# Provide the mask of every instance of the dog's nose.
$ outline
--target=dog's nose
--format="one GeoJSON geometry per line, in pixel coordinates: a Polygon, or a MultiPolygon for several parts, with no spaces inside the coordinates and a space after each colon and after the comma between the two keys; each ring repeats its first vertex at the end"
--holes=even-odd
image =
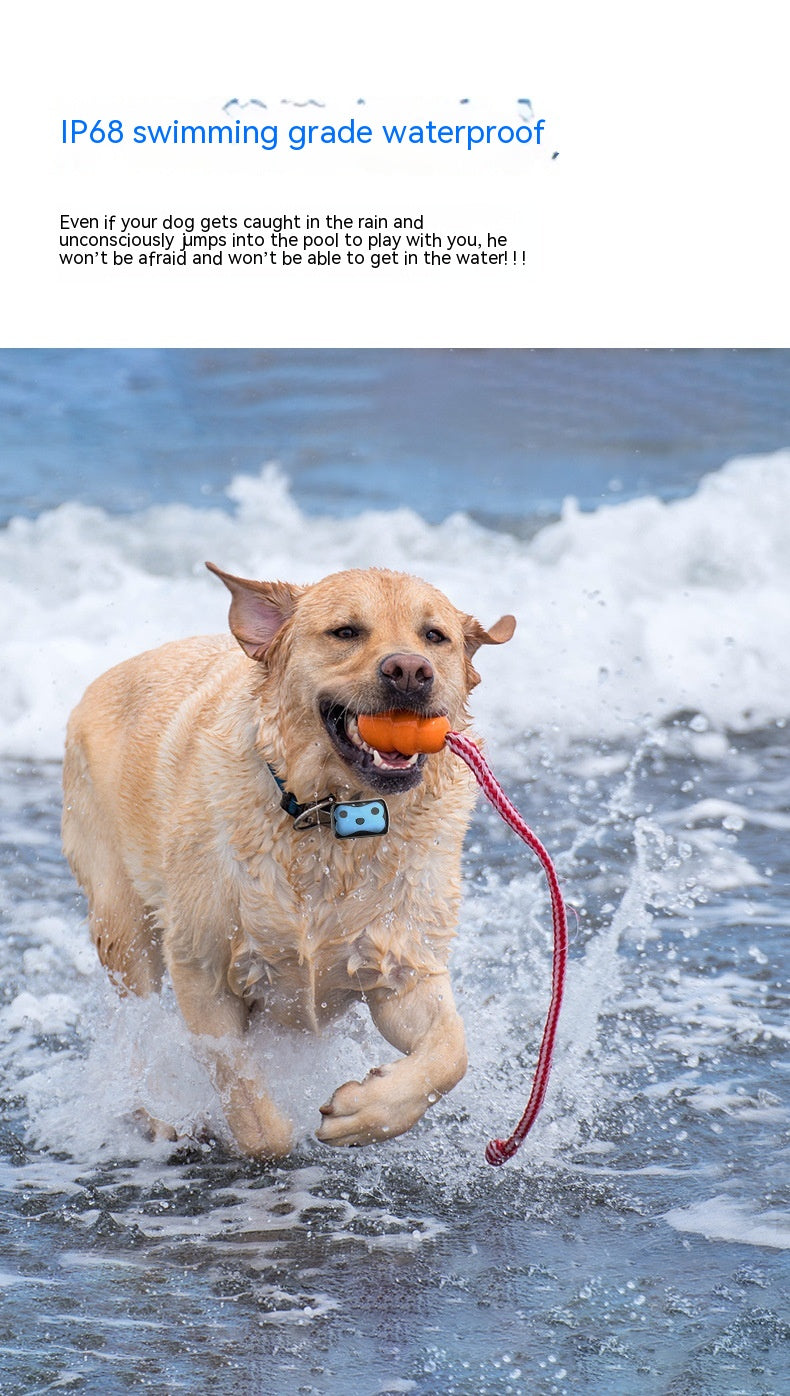
{"type": "Polygon", "coordinates": [[[407,694],[411,696],[424,696],[429,693],[434,681],[434,671],[429,661],[423,656],[412,653],[395,653],[384,657],[379,666],[379,672],[386,685],[399,694],[407,694]]]}

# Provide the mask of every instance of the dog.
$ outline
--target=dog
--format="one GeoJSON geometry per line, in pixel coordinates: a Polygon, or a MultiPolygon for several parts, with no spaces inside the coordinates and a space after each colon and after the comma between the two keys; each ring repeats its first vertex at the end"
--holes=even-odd
{"type": "Polygon", "coordinates": [[[390,1139],[408,1130],[463,1077],[467,1064],[463,1026],[453,1000],[447,965],[459,907],[461,850],[476,791],[468,769],[446,749],[431,755],[375,751],[359,734],[356,716],[400,709],[422,716],[445,716],[454,730],[468,729],[467,698],[480,679],[471,662],[479,647],[510,640],[516,620],[505,615],[487,630],[433,587],[412,576],[376,568],[343,571],[308,586],[243,579],[206,564],[230,591],[229,634],[172,642],[119,664],[92,683],[69,719],[64,766],[63,850],[89,902],[89,924],[99,957],[122,993],[155,994],[168,971],[181,1012],[216,1088],[234,1144],[242,1154],[264,1158],[283,1157],[292,1147],[292,1124],[273,1101],[247,1032],[252,1016],[264,1013],[273,1024],[316,1031],[356,1002],[364,1000],[379,1032],[401,1056],[336,1089],[322,1109],[318,1140],[351,1147],[390,1139]]]}

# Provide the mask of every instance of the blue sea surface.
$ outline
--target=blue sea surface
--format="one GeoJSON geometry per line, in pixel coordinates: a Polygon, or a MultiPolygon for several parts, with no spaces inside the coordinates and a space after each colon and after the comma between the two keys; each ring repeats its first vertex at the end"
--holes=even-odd
{"type": "Polygon", "coordinates": [[[505,528],[556,514],[564,497],[574,495],[586,510],[608,500],[650,493],[669,499],[692,491],[701,476],[733,456],[773,451],[790,442],[790,351],[754,351],[238,350],[29,350],[0,354],[0,507],[3,517],[50,508],[66,499],[89,501],[115,513],[175,499],[198,507],[221,496],[232,474],[256,472],[266,460],[279,460],[290,479],[295,497],[308,513],[345,514],[369,506],[393,509],[407,502],[433,523],[458,509],[505,528]]]}
{"type": "Polygon", "coordinates": [[[121,350],[0,352],[0,971],[0,1392],[9,1396],[61,1390],[114,1396],[133,1391],[299,1396],[577,1396],[782,1396],[790,1391],[788,1132],[790,581],[790,353],[779,351],[121,350]],[[379,564],[425,575],[487,624],[508,610],[519,620],[514,641],[477,659],[483,678],[470,704],[494,771],[554,857],[572,914],[568,987],[546,1105],[519,1155],[500,1170],[483,1163],[486,1140],[513,1128],[527,1098],[548,997],[552,961],[548,901],[539,866],[481,801],[466,842],[462,917],[450,967],[471,1050],[468,1077],[409,1134],[381,1147],[334,1153],[313,1138],[325,1090],[390,1054],[360,1013],[320,1040],[290,1038],[276,1069],[300,1139],[294,1157],[272,1166],[237,1158],[223,1141],[216,1110],[169,993],[146,1004],[118,1000],[95,961],[81,899],[59,849],[60,755],[67,712],[91,678],[122,657],[172,637],[225,626],[226,594],[202,566],[206,557],[245,575],[306,581],[348,566],[379,564]],[[136,1128],[130,1059],[145,1063],[141,1088],[152,1113],[202,1121],[205,1133],[175,1148],[146,1141],[136,1128]]]}

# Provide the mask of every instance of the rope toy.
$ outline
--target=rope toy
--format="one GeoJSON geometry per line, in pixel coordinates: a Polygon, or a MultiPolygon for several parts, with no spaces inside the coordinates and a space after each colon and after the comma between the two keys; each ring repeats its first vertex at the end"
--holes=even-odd
{"type": "Polygon", "coordinates": [[[554,941],[551,998],[528,1103],[516,1127],[507,1139],[492,1138],[485,1149],[485,1160],[492,1166],[500,1166],[515,1154],[532,1126],[544,1100],[548,1082],[564,988],[568,948],[566,912],[556,873],[549,854],[501,788],[477,746],[467,737],[451,730],[445,717],[420,718],[409,712],[396,711],[390,713],[358,716],[358,729],[364,741],[384,752],[396,751],[407,756],[420,752],[437,753],[445,745],[469,766],[485,795],[503,819],[537,856],[544,870],[550,890],[554,941]]]}

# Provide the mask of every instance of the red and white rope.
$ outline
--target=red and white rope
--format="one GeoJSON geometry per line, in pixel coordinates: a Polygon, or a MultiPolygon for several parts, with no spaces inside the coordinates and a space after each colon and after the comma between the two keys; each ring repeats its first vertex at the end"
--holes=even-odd
{"type": "Polygon", "coordinates": [[[485,1159],[491,1166],[499,1166],[515,1154],[532,1126],[544,1100],[550,1072],[558,1021],[564,988],[568,946],[566,911],[557,877],[549,854],[501,788],[477,746],[464,735],[450,731],[445,738],[447,746],[469,766],[486,796],[503,819],[535,853],[543,867],[550,890],[554,940],[551,1000],[544,1028],[530,1096],[523,1114],[512,1134],[506,1139],[491,1138],[486,1148],[485,1159]]]}

